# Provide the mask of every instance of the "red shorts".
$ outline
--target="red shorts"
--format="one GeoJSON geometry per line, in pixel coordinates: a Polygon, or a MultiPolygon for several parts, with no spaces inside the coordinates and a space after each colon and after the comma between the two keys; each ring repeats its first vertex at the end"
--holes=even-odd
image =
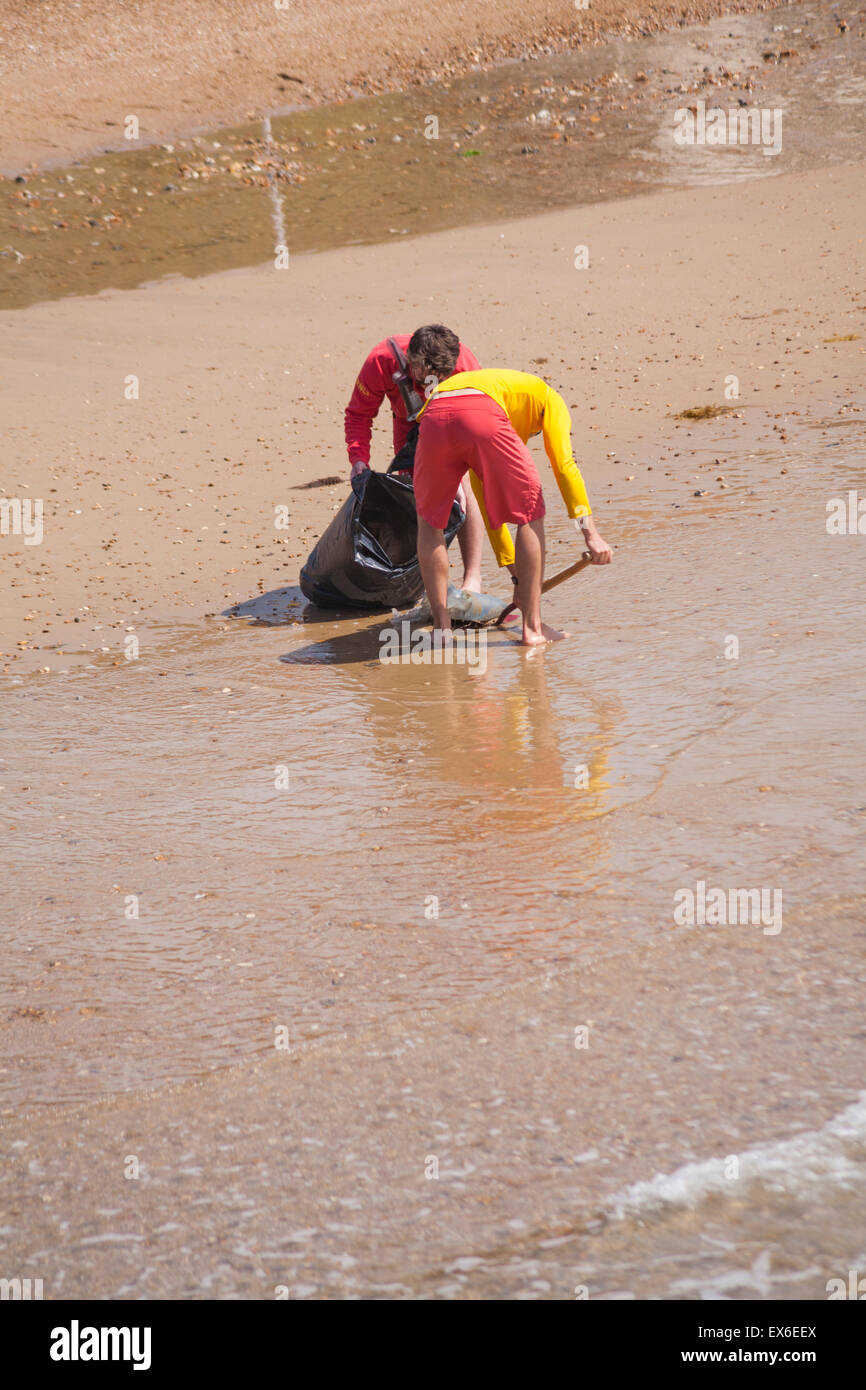
{"type": "Polygon", "coordinates": [[[528,448],[519,437],[504,410],[487,394],[446,394],[432,399],[421,418],[414,468],[414,488],[417,513],[433,527],[445,529],[457,487],[468,468],[481,480],[488,521],[494,530],[504,523],[524,523],[541,519],[545,514],[541,482],[528,448]]]}

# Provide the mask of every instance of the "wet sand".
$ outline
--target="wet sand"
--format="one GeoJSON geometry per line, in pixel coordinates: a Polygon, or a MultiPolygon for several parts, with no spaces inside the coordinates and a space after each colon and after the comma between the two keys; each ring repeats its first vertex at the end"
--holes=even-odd
{"type": "MultiPolygon", "coordinates": [[[[260,265],[3,312],[6,495],[46,499],[42,544],[4,535],[2,828],[12,870],[5,878],[0,1083],[3,1218],[0,1251],[5,1276],[43,1278],[46,1298],[575,1298],[814,1298],[866,1261],[866,1101],[863,1096],[863,536],[827,532],[827,502],[861,488],[866,464],[862,162],[579,206],[370,245],[293,255],[288,271],[260,265]],[[577,454],[615,562],[551,593],[546,615],[575,638],[530,655],[505,632],[488,635],[484,671],[381,663],[380,617],[338,618],[304,607],[297,569],[345,494],[345,485],[306,486],[342,471],[342,404],[368,344],[391,330],[434,318],[453,323],[482,358],[544,373],[572,406],[577,454]],[[675,918],[677,897],[701,884],[780,895],[780,920],[691,926],[675,918]]],[[[576,540],[536,446],[548,495],[549,568],[572,559],[576,540]]],[[[374,430],[374,465],[390,458],[385,419],[374,430]]],[[[486,588],[507,589],[486,558],[486,588]]]]}
{"type": "MultiPolygon", "coordinates": [[[[639,227],[616,203],[516,223],[375,248],[296,258],[289,277],[292,313],[274,317],[274,272],[257,270],[35,307],[6,318],[14,338],[22,465],[81,451],[80,513],[38,547],[48,617],[87,601],[106,624],[64,675],[7,676],[6,833],[18,871],[8,898],[4,1151],[10,1156],[4,1264],[46,1280],[46,1296],[467,1297],[676,1296],[822,1297],[826,1280],[857,1266],[864,1169],[862,1113],[839,1123],[862,1089],[862,742],[859,737],[862,583],[858,538],[826,534],[826,499],[857,485],[864,463],[860,273],[851,255],[863,220],[860,169],[842,169],[642,200],[639,227]],[[436,313],[478,326],[473,345],[488,361],[516,342],[567,391],[602,528],[616,546],[615,566],[551,595],[549,615],[579,635],[534,659],[496,635],[484,673],[380,665],[377,619],[303,621],[296,567],[344,490],[292,488],[335,468],[340,421],[330,382],[352,376],[351,332],[380,330],[396,264],[406,322],[436,313]],[[677,928],[673,894],[699,881],[783,892],[784,927],[677,928]],[[675,420],[680,408],[721,402],[729,370],[741,375],[739,408],[714,420],[675,420]],[[578,235],[599,250],[596,276],[575,281],[568,253],[578,235]],[[740,1159],[743,1183],[720,1195],[700,1164],[740,1159]],[[116,388],[136,365],[144,387],[131,420],[116,388]],[[272,544],[273,504],[291,503],[288,545],[272,544]],[[304,355],[311,325],[332,325],[323,357],[304,355]],[[137,662],[122,655],[127,626],[141,639],[137,662]],[[108,508],[114,561],[98,541],[108,508]],[[279,398],[282,372],[291,371],[294,402],[279,398]],[[736,662],[723,654],[731,632],[742,642],[736,662]]],[[[573,533],[550,499],[551,565],[574,552],[573,533]]]]}
{"type": "Polygon", "coordinates": [[[770,23],[766,15],[731,16],[642,40],[639,47],[615,37],[580,51],[540,55],[531,63],[505,63],[439,84],[274,116],[160,144],[130,141],[126,149],[0,181],[0,307],[19,308],[46,298],[130,288],[170,274],[195,277],[270,261],[279,242],[293,255],[394,239],[690,186],[766,178],[832,163],[856,163],[866,158],[866,136],[860,99],[866,77],[866,12],[842,32],[831,12],[798,4],[770,23]],[[704,105],[779,111],[778,145],[769,156],[753,144],[682,149],[673,140],[676,110],[704,105]]]}
{"type": "Polygon", "coordinates": [[[0,0],[0,169],[18,171],[33,160],[45,164],[68,161],[92,150],[122,147],[126,116],[136,115],[146,142],[305,106],[419,84],[442,83],[471,68],[506,58],[528,58],[587,45],[614,34],[633,38],[724,14],[774,10],[765,0],[659,0],[596,0],[580,9],[570,0],[547,0],[529,10],[517,0],[438,0],[434,24],[406,0],[284,0],[279,8],[268,0],[197,0],[191,4],[152,0],[133,6],[106,6],[103,0],[44,0],[36,7],[24,0],[0,0]]]}
{"type": "MultiPolygon", "coordinates": [[[[505,362],[544,372],[574,410],[579,458],[603,521],[648,480],[676,479],[684,506],[699,482],[689,447],[701,440],[700,428],[672,424],[675,413],[705,403],[725,405],[725,378],[734,373],[741,383],[740,403],[768,441],[796,425],[791,413],[822,397],[855,402],[864,362],[862,273],[858,260],[863,214],[860,166],[840,166],[827,171],[642,199],[638,221],[615,203],[393,243],[294,257],[287,272],[268,266],[194,281],[168,280],[142,290],[48,304],[0,316],[7,352],[7,494],[43,498],[46,542],[28,546],[23,535],[3,538],[9,583],[0,624],[0,658],[6,671],[56,673],[95,659],[122,664],[128,627],[144,638],[146,619],[213,615],[258,593],[296,582],[299,567],[345,492],[344,485],[307,489],[302,485],[343,471],[343,403],[368,346],[401,322],[451,321],[485,363],[505,362]],[[587,244],[593,262],[587,272],[573,267],[574,245],[587,244]],[[290,530],[275,530],[275,507],[289,506],[290,530]],[[138,399],[125,399],[129,378],[137,378],[138,399]]],[[[374,433],[374,466],[387,466],[390,428],[381,415],[374,433]]]]}

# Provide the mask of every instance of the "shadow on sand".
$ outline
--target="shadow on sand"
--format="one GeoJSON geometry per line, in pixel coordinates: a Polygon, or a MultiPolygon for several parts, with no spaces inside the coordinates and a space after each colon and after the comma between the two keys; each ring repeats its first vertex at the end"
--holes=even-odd
{"type": "Polygon", "coordinates": [[[374,615],[377,611],[387,613],[388,609],[329,608],[322,608],[308,601],[298,586],[291,586],[272,590],[231,606],[222,613],[223,617],[246,618],[250,625],[275,626],[300,623],[329,623],[374,615]]]}
{"type": "MultiPolygon", "coordinates": [[[[349,631],[334,631],[322,640],[298,647],[280,656],[279,660],[285,664],[326,665],[378,664],[382,648],[380,634],[390,617],[390,611],[384,607],[378,611],[365,609],[325,609],[307,601],[297,585],[273,590],[233,605],[223,611],[222,616],[246,620],[250,626],[272,627],[311,624],[338,626],[350,621],[354,624],[349,631]],[[371,620],[360,628],[359,620],[371,620]]],[[[511,644],[506,630],[502,630],[502,643],[511,644]]]]}
{"type": "Polygon", "coordinates": [[[306,644],[280,656],[279,660],[286,664],[321,665],[378,664],[381,650],[380,633],[383,625],[378,624],[366,628],[335,634],[321,641],[306,644]]]}

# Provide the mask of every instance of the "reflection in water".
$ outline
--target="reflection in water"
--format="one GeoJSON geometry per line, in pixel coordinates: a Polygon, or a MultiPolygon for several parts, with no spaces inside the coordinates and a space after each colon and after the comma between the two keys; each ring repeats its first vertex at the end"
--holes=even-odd
{"type": "MultiPolygon", "coordinates": [[[[12,1099],[74,1097],[198,1074],[271,1048],[274,1020],[288,1020],[298,1043],[499,989],[573,959],[587,967],[671,932],[673,893],[697,881],[782,889],[786,905],[860,889],[862,749],[856,712],[862,703],[862,570],[856,544],[826,534],[822,501],[863,464],[859,431],[826,431],[769,456],[745,454],[742,423],[707,423],[705,448],[725,455],[729,490],[697,500],[686,525],[659,490],[641,511],[620,519],[616,564],[550,594],[552,620],[574,628],[575,638],[530,655],[504,632],[490,632],[485,670],[384,664],[378,661],[380,619],[310,614],[287,588],[238,606],[234,623],[150,626],[140,661],[9,688],[17,735],[6,744],[7,845],[18,870],[10,890],[2,1004],[24,1063],[7,1086],[12,1099]],[[767,544],[768,517],[785,517],[777,544],[767,544]],[[739,634],[739,660],[725,659],[725,636],[739,634]]],[[[565,519],[551,518],[551,543],[574,541],[565,519]]]]}
{"type": "MultiPolygon", "coordinates": [[[[739,1128],[720,1153],[750,1152],[764,1125],[784,1134],[792,1095],[810,1125],[806,1077],[825,1116],[836,1044],[849,1061],[860,1031],[855,979],[842,978],[862,936],[864,575],[856,539],[826,535],[823,497],[839,490],[833,428],[771,455],[738,456],[743,426],[722,420],[707,427],[706,447],[725,454],[729,491],[701,499],[684,528],[660,491],[646,508],[620,520],[616,564],[550,594],[551,617],[580,635],[534,654],[494,631],[484,672],[379,662],[380,619],[299,613],[289,589],[238,606],[232,624],[150,627],[140,662],[10,687],[16,741],[6,738],[7,841],[17,874],[9,880],[0,1026],[8,1057],[1,1106],[9,1111],[223,1072],[194,1091],[162,1092],[181,1152],[208,1156],[192,1190],[203,1231],[223,1234],[242,1205],[245,1233],[268,1280],[369,1296],[369,1278],[406,1297],[568,1296],[579,1281],[596,1297],[817,1296],[862,1219],[863,1131],[794,1136],[811,1167],[760,1149],[761,1170],[726,1200],[707,1181],[696,1114],[739,1128]],[[366,1122],[395,1124],[422,1115],[423,1148],[477,1166],[466,1224],[434,1209],[429,1226],[462,1258],[447,1270],[410,1264],[407,1231],[417,1229],[418,1179],[386,1179],[387,1206],[363,1209],[376,1234],[371,1264],[332,1265],[325,1236],[309,1248],[272,1240],[295,1215],[274,1218],[272,1172],[201,1136],[211,1111],[235,1116],[254,1153],[285,1152],[273,1119],[304,1090],[302,1071],[247,1064],[273,1055],[276,1028],[286,1028],[294,1053],[309,1049],[307,1142],[323,1146],[319,1122],[348,1074],[366,1122]],[[718,955],[713,937],[673,925],[674,894],[699,879],[726,887],[776,887],[784,894],[784,930],[775,938],[728,926],[718,955]],[[665,1173],[635,1215],[633,1192],[618,1216],[609,1204],[612,1172],[665,1173]],[[418,1068],[448,1092],[448,1106],[419,1098],[418,1068]],[[579,1054],[574,1026],[598,1021],[599,1047],[579,1054]],[[468,1040],[476,1067],[448,1056],[454,1039],[468,1040]],[[741,656],[725,660],[725,635],[736,630],[741,656]],[[400,1061],[414,1052],[417,1096],[400,1061]],[[473,1077],[474,1106],[461,1108],[464,1080],[473,1077]],[[686,1208],[657,1204],[686,1187],[686,1208]],[[215,1150],[224,1156],[224,1183],[208,1164],[215,1150]],[[754,1045],[728,1037],[734,1019],[754,1045]],[[767,516],[785,517],[774,544],[767,516]],[[381,1094],[369,1068],[386,1067],[381,1094]],[[623,1066],[606,1052],[615,1035],[623,1066]]],[[[295,1146],[292,1194],[334,1188],[354,1212],[365,1180],[350,1166],[295,1146]]],[[[109,1286],[131,1297],[153,1287],[140,1264],[109,1286]]],[[[244,1284],[233,1253],[213,1274],[228,1297],[244,1284]]],[[[850,430],[842,477],[864,465],[861,431],[850,430]]],[[[159,1144],[148,1111],[130,1100],[150,1152],[159,1144]]],[[[552,543],[572,536],[564,518],[550,518],[552,543]]],[[[54,1160],[93,1141],[88,1126],[54,1160]]],[[[170,1207],[177,1177],[170,1165],[162,1171],[170,1207]]]]}
{"type": "Polygon", "coordinates": [[[619,703],[614,697],[603,703],[590,693],[582,698],[568,693],[570,735],[584,750],[584,759],[571,765],[560,742],[561,725],[550,700],[549,673],[556,670],[556,654],[551,650],[527,651],[500,629],[482,629],[475,638],[484,645],[486,670],[477,673],[458,663],[421,665],[380,663],[382,621],[374,621],[356,631],[333,631],[318,641],[294,648],[279,659],[288,665],[339,665],[357,686],[357,697],[370,708],[369,721],[380,728],[383,739],[393,737],[395,721],[417,760],[423,758],[426,773],[447,784],[455,781],[496,794],[544,792],[533,823],[545,828],[554,821],[591,819],[605,811],[608,769],[605,746],[614,727],[619,703]],[[390,677],[386,695],[376,698],[381,688],[372,673],[377,671],[390,677]]]}

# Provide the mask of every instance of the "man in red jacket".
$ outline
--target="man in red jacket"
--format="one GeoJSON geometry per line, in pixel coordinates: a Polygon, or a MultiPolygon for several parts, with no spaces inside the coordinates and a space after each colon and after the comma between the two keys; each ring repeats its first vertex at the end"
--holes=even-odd
{"type": "MultiPolygon", "coordinates": [[[[423,326],[412,335],[397,334],[377,344],[368,355],[358,375],[345,415],[345,437],[352,477],[369,468],[372,424],[386,396],[392,411],[394,456],[405,450],[411,464],[417,430],[411,414],[414,392],[419,410],[424,400],[424,386],[415,380],[407,363],[407,354],[412,341],[418,360],[434,356],[451,368],[450,373],[477,370],[480,365],[475,356],[449,329],[439,324],[423,326]]],[[[479,593],[481,585],[480,570],[484,531],[482,517],[472,490],[461,486],[458,498],[467,516],[457,535],[464,571],[461,588],[479,593]]]]}

